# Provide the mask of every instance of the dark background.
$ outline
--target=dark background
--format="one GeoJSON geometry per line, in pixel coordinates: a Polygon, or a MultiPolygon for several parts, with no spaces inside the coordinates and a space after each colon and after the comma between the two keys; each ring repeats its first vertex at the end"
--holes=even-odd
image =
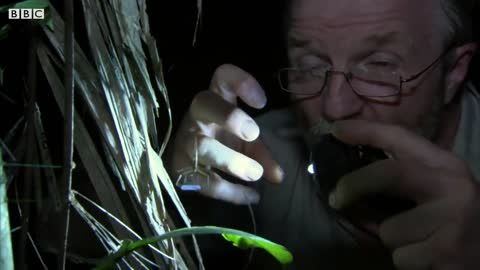
{"type": "MultiPolygon", "coordinates": [[[[281,28],[282,1],[269,0],[265,1],[227,1],[215,0],[203,1],[203,10],[196,44],[192,45],[197,13],[196,0],[187,1],[149,1],[149,8],[152,33],[157,39],[160,54],[164,63],[166,82],[172,102],[172,109],[176,119],[187,110],[193,96],[196,92],[207,89],[211,76],[219,65],[226,63],[237,65],[253,75],[260,83],[266,91],[268,96],[268,108],[277,107],[285,105],[286,95],[279,91],[274,78],[274,71],[285,64],[281,28]]],[[[250,113],[255,114],[259,112],[251,110],[250,113]]]]}

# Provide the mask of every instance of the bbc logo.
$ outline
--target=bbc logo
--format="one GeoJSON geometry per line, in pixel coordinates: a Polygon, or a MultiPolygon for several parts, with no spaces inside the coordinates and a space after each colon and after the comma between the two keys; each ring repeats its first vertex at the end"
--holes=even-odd
{"type": "Polygon", "coordinates": [[[43,9],[38,9],[18,8],[10,8],[8,11],[8,19],[44,19],[45,14],[45,10],[43,9]]]}

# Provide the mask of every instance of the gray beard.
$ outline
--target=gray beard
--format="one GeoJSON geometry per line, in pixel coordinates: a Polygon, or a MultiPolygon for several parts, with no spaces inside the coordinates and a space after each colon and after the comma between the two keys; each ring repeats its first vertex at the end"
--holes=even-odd
{"type": "Polygon", "coordinates": [[[311,127],[304,133],[304,140],[306,143],[307,147],[309,147],[313,145],[318,139],[321,135],[330,133],[330,131],[332,123],[330,123],[325,120],[322,119],[316,123],[311,127]]]}
{"type": "MultiPolygon", "coordinates": [[[[437,135],[441,120],[441,113],[444,107],[443,100],[443,95],[439,94],[435,96],[435,97],[432,103],[432,108],[428,114],[421,120],[419,127],[413,130],[416,133],[422,136],[431,141],[433,140],[436,135],[437,135]]],[[[305,143],[309,147],[315,143],[321,135],[330,133],[330,131],[332,124],[322,119],[306,130],[303,135],[305,143]]]]}

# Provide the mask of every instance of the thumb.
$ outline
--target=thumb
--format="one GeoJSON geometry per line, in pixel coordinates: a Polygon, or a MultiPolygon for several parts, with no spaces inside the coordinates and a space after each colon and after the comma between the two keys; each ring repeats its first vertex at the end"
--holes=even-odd
{"type": "Polygon", "coordinates": [[[284,172],[280,165],[276,162],[272,155],[270,151],[265,144],[260,138],[250,143],[243,143],[243,153],[248,156],[255,160],[261,164],[264,170],[264,176],[267,181],[274,183],[279,183],[283,181],[284,176],[284,172]]]}

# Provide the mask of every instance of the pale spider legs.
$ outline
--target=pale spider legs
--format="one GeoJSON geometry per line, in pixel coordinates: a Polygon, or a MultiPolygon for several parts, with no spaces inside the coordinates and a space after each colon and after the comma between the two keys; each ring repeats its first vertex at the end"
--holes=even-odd
{"type": "Polygon", "coordinates": [[[194,154],[193,167],[188,167],[178,170],[179,175],[176,181],[176,186],[180,188],[181,190],[186,191],[199,191],[204,188],[206,188],[209,184],[210,173],[209,168],[198,164],[198,150],[197,139],[195,136],[194,143],[194,154]]]}

